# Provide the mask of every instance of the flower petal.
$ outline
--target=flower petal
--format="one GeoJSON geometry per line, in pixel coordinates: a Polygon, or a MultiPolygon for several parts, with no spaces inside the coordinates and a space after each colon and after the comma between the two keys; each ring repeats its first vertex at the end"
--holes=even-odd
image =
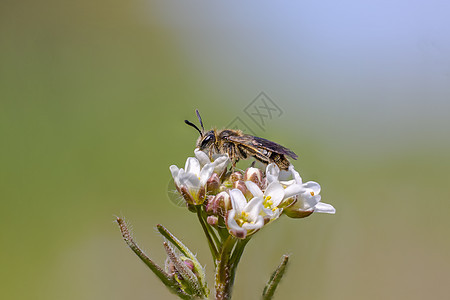
{"type": "Polygon", "coordinates": [[[194,150],[194,154],[197,159],[199,162],[201,166],[207,165],[206,164],[211,162],[208,156],[205,152],[202,151],[197,148],[194,150]]]}
{"type": "Polygon", "coordinates": [[[207,181],[211,176],[214,170],[214,165],[210,163],[208,164],[206,164],[201,170],[199,175],[200,185],[203,186],[205,185],[207,181]]]}
{"type": "Polygon", "coordinates": [[[284,170],[280,170],[278,178],[281,181],[289,181],[293,179],[293,174],[289,169],[288,171],[284,170]]]}
{"type": "Polygon", "coordinates": [[[312,181],[309,181],[304,184],[303,185],[304,188],[312,190],[312,192],[316,195],[320,193],[321,189],[320,184],[316,182],[312,181]]]}
{"type": "Polygon", "coordinates": [[[179,172],[179,168],[175,165],[171,165],[169,168],[171,172],[172,176],[174,179],[177,178],[179,172]]]}
{"type": "Polygon", "coordinates": [[[295,183],[290,185],[284,190],[284,199],[287,199],[291,197],[301,193],[305,191],[304,190],[302,186],[298,184],[295,183]]]}
{"type": "Polygon", "coordinates": [[[254,197],[258,197],[263,198],[264,195],[260,188],[253,182],[251,181],[246,181],[245,184],[247,187],[247,188],[254,197]]]}
{"type": "Polygon", "coordinates": [[[332,205],[325,203],[319,202],[314,208],[314,212],[326,213],[331,214],[335,214],[336,210],[335,209],[332,205]]]}
{"type": "Polygon", "coordinates": [[[234,189],[229,192],[231,200],[233,210],[235,210],[238,215],[242,212],[247,203],[246,199],[243,194],[239,189],[234,189]]]}
{"type": "Polygon", "coordinates": [[[242,228],[249,231],[253,231],[262,228],[264,224],[264,220],[262,216],[258,216],[254,223],[248,223],[248,222],[243,224],[242,228]]]}
{"type": "Polygon", "coordinates": [[[267,166],[266,171],[266,175],[267,181],[269,184],[273,182],[278,182],[278,179],[280,171],[279,167],[275,164],[273,163],[271,163],[267,166]]]}
{"type": "Polygon", "coordinates": [[[263,202],[262,198],[256,197],[252,199],[246,204],[246,205],[243,210],[249,214],[248,219],[255,221],[260,214],[260,213],[263,207],[262,202],[263,202]]]}
{"type": "Polygon", "coordinates": [[[271,222],[277,219],[281,214],[283,210],[284,209],[277,209],[272,211],[271,209],[265,209],[264,211],[267,216],[269,216],[271,222]]]}
{"type": "Polygon", "coordinates": [[[198,160],[196,158],[192,157],[188,157],[188,158],[185,165],[185,172],[194,174],[197,176],[199,176],[200,170],[200,164],[198,160]]]}
{"type": "Polygon", "coordinates": [[[230,161],[228,155],[222,155],[218,157],[217,157],[214,162],[214,172],[218,174],[221,174],[227,167],[230,161]]]}
{"type": "Polygon", "coordinates": [[[227,227],[230,233],[231,234],[236,237],[241,238],[245,238],[247,235],[247,231],[239,226],[234,218],[236,213],[234,210],[230,210],[228,213],[227,222],[227,227]]]}
{"type": "Polygon", "coordinates": [[[296,183],[301,185],[303,183],[300,174],[296,171],[292,165],[290,165],[289,168],[289,170],[292,174],[296,182],[296,183]]]}
{"type": "Polygon", "coordinates": [[[316,195],[312,196],[310,193],[306,192],[307,193],[303,193],[298,199],[298,201],[301,199],[303,203],[302,208],[303,210],[308,209],[314,208],[320,201],[321,199],[321,195],[316,195]]]}
{"type": "Polygon", "coordinates": [[[270,196],[273,203],[272,207],[276,207],[280,204],[284,197],[284,190],[280,183],[276,182],[272,182],[267,188],[264,194],[266,195],[264,196],[270,196]]]}
{"type": "Polygon", "coordinates": [[[187,187],[189,191],[194,191],[199,190],[200,186],[200,182],[199,178],[195,175],[191,173],[185,173],[180,170],[179,175],[179,179],[180,185],[185,186],[187,187]]]}

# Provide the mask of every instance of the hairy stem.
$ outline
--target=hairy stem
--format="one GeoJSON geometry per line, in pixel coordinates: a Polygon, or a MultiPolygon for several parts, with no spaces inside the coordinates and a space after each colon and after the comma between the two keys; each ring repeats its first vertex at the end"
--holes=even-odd
{"type": "Polygon", "coordinates": [[[231,299],[231,295],[234,277],[233,274],[234,265],[230,261],[231,253],[236,243],[236,239],[230,235],[225,241],[222,246],[217,264],[216,271],[215,284],[216,300],[226,300],[231,299]]]}

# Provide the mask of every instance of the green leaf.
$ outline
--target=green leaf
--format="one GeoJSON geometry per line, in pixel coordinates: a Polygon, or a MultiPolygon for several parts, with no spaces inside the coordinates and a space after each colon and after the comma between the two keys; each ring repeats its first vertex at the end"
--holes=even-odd
{"type": "Polygon", "coordinates": [[[188,268],[181,257],[170,247],[168,243],[164,242],[163,244],[169,259],[173,264],[177,272],[175,277],[186,293],[190,295],[200,297],[204,297],[203,290],[199,281],[195,274],[188,268]]]}
{"type": "Polygon", "coordinates": [[[279,283],[280,283],[281,279],[284,274],[289,259],[289,255],[285,255],[282,257],[282,261],[275,271],[274,271],[264,289],[263,294],[263,298],[264,300],[268,300],[272,299],[272,298],[279,283]]]}
{"type": "Polygon", "coordinates": [[[178,282],[150,259],[139,247],[134,241],[128,229],[124,220],[120,218],[116,219],[122,234],[123,238],[132,251],[146,264],[151,270],[163,283],[172,292],[176,294],[183,299],[192,299],[192,297],[185,293],[181,288],[178,282]]]}
{"type": "MultiPolygon", "coordinates": [[[[162,225],[158,224],[157,228],[161,235],[166,238],[168,242],[179,250],[182,254],[188,258],[193,262],[195,271],[202,290],[202,294],[207,298],[209,294],[209,290],[207,286],[206,279],[206,275],[204,269],[194,254],[178,239],[162,225]]],[[[168,254],[170,259],[169,252],[168,254]]],[[[167,248],[166,251],[167,253],[167,248]]]]}

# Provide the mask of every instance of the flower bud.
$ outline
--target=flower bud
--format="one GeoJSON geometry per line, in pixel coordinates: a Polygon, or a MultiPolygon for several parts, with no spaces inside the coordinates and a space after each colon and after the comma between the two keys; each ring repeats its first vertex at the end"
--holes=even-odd
{"type": "Polygon", "coordinates": [[[252,195],[248,189],[244,181],[243,180],[239,180],[234,183],[234,188],[239,189],[247,199],[249,199],[253,197],[252,195]]]}
{"type": "Polygon", "coordinates": [[[219,176],[217,173],[213,173],[207,182],[207,191],[212,194],[217,194],[220,188],[221,183],[220,180],[219,176]]]}
{"type": "Polygon", "coordinates": [[[236,181],[243,180],[243,175],[239,172],[235,171],[237,172],[233,172],[230,176],[230,181],[234,184],[236,181]]]}
{"type": "Polygon", "coordinates": [[[218,218],[217,216],[211,215],[212,216],[208,216],[207,219],[207,223],[212,226],[217,226],[218,222],[218,218]]]}
{"type": "Polygon", "coordinates": [[[251,167],[247,169],[244,174],[244,181],[251,181],[258,185],[258,188],[259,186],[262,190],[263,186],[262,184],[263,182],[263,173],[260,169],[252,167],[251,167]]]}
{"type": "Polygon", "coordinates": [[[229,194],[226,192],[221,192],[215,196],[208,199],[208,202],[206,208],[207,213],[212,215],[219,216],[223,216],[226,211],[230,209],[231,209],[231,202],[229,194]]]}

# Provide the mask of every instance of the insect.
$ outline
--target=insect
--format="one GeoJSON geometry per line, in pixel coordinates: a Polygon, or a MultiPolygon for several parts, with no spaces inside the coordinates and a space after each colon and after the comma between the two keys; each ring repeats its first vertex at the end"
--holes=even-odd
{"type": "Polygon", "coordinates": [[[203,151],[207,150],[210,157],[215,153],[224,154],[228,154],[232,162],[233,171],[237,162],[241,159],[245,159],[250,156],[266,164],[275,163],[281,170],[287,170],[290,164],[287,156],[297,160],[297,155],[290,150],[274,142],[258,137],[246,134],[239,130],[226,129],[220,130],[213,129],[209,131],[205,132],[202,119],[197,109],[196,113],[201,126],[201,131],[196,125],[185,119],[186,124],[195,128],[201,134],[196,143],[196,147],[203,151]]]}

